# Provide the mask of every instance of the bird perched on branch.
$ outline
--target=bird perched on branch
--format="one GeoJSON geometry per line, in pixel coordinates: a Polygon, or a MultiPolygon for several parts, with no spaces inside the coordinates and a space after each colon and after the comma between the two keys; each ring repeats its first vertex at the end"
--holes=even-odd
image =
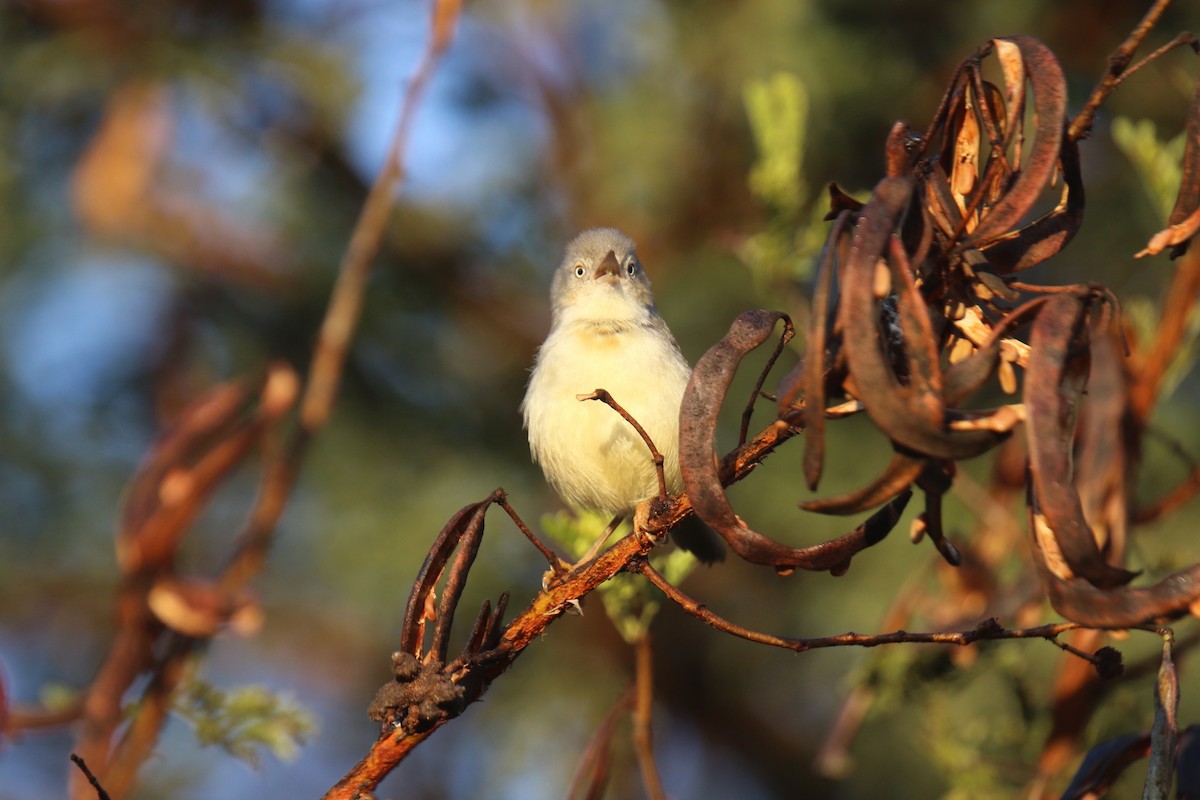
{"type": "MultiPolygon", "coordinates": [[[[648,447],[632,425],[606,404],[579,400],[602,388],[642,426],[662,455],[666,490],[672,494],[682,489],[679,461],[679,409],[691,369],[654,303],[650,283],[635,252],[634,242],[614,228],[598,228],[581,232],[569,245],[551,283],[552,327],[539,350],[522,406],[532,456],[558,494],[572,507],[614,515],[605,537],[643,501],[658,496],[659,486],[655,462],[648,447]]],[[[694,517],[688,517],[673,530],[676,543],[707,563],[724,558],[724,545],[716,534],[694,517]]]]}

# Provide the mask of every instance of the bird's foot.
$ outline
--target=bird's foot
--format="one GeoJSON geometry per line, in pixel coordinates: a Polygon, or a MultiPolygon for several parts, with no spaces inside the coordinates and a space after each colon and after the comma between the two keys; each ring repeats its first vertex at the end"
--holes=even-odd
{"type": "Polygon", "coordinates": [[[656,527],[651,527],[650,521],[654,506],[663,502],[660,498],[652,498],[640,502],[635,508],[633,519],[633,530],[635,535],[645,542],[652,546],[657,546],[667,534],[667,530],[656,527]]]}

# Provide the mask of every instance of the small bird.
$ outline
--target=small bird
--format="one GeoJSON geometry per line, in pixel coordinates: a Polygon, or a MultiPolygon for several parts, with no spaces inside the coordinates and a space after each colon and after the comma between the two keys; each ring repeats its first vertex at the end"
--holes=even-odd
{"type": "MultiPolygon", "coordinates": [[[[683,488],[679,464],[679,410],[691,369],[655,305],[650,283],[636,254],[634,242],[614,228],[595,228],[580,233],[569,245],[551,283],[552,324],[550,332],[538,352],[522,407],[532,456],[555,491],[572,507],[614,515],[608,534],[642,502],[659,494],[656,468],[649,450],[638,432],[614,410],[601,402],[580,402],[579,397],[602,387],[642,426],[663,456],[667,491],[674,494],[683,488]]],[[[708,563],[724,558],[724,545],[716,533],[692,516],[674,529],[675,542],[708,563]]]]}

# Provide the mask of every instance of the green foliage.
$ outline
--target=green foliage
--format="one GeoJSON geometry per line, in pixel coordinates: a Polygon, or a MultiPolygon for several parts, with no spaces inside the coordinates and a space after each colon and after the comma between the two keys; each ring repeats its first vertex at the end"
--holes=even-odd
{"type": "Polygon", "coordinates": [[[768,296],[776,294],[782,283],[809,278],[813,259],[822,247],[827,231],[824,221],[826,206],[811,194],[804,177],[804,160],[809,110],[809,93],[800,77],[792,73],[778,72],[768,78],[748,80],[743,87],[743,101],[757,151],[757,158],[749,173],[748,186],[768,215],[763,229],[748,236],[737,253],[749,268],[760,292],[768,296]]]}
{"type": "Polygon", "coordinates": [[[42,686],[39,692],[40,705],[48,711],[52,712],[65,710],[80,700],[80,694],[76,689],[60,683],[47,683],[42,686]]]}
{"type": "MultiPolygon", "coordinates": [[[[640,575],[620,574],[598,587],[598,591],[607,613],[617,630],[626,641],[632,643],[645,636],[661,605],[661,593],[640,575]]],[[[609,521],[593,512],[580,512],[576,515],[561,511],[541,518],[543,530],[553,539],[566,547],[572,558],[580,558],[603,533],[609,521]]],[[[690,553],[677,548],[666,552],[656,552],[650,559],[652,565],[672,584],[678,584],[694,569],[698,562],[690,553]]],[[[614,531],[606,545],[630,533],[630,525],[626,521],[614,531]]]]}
{"type": "MultiPolygon", "coordinates": [[[[575,516],[565,510],[557,513],[543,516],[541,520],[542,527],[546,534],[565,547],[570,558],[578,559],[587,551],[603,532],[609,521],[592,512],[578,512],[575,516]]],[[[628,524],[622,524],[611,534],[606,544],[610,544],[628,532],[628,524]]]]}
{"type": "Polygon", "coordinates": [[[1045,716],[1028,717],[1024,710],[1028,695],[1037,693],[1026,661],[1038,651],[1019,652],[1001,647],[985,647],[966,665],[954,663],[953,651],[898,647],[873,654],[852,682],[869,687],[873,695],[872,716],[895,719],[918,743],[941,778],[949,784],[942,800],[973,798],[1006,798],[1019,790],[1025,777],[1020,771],[1005,770],[1003,765],[1034,760],[1047,732],[1045,716]]]}
{"type": "Polygon", "coordinates": [[[1011,703],[1007,704],[1009,713],[963,716],[959,704],[947,701],[944,693],[937,698],[931,697],[923,705],[924,713],[920,717],[922,734],[933,762],[952,785],[943,800],[974,798],[1007,798],[1020,789],[1020,780],[1014,783],[1009,775],[1007,780],[1002,768],[1007,756],[1012,756],[1027,742],[1040,743],[1041,738],[1034,736],[1018,714],[1012,713],[1011,703]]]}
{"type": "Polygon", "coordinates": [[[294,761],[300,747],[315,733],[316,725],[310,713],[293,700],[260,686],[245,686],[226,691],[194,677],[174,698],[174,711],[192,725],[198,742],[205,746],[218,746],[233,756],[253,766],[259,765],[261,751],[265,750],[281,761],[294,761]]]}
{"type": "Polygon", "coordinates": [[[802,172],[809,102],[805,86],[796,74],[780,72],[766,79],[748,81],[743,90],[744,102],[759,155],[749,174],[749,185],[755,196],[779,214],[797,214],[807,197],[802,172]]]}
{"type": "Polygon", "coordinates": [[[1113,141],[1133,164],[1144,189],[1158,212],[1160,219],[1165,220],[1173,207],[1181,178],[1181,160],[1185,143],[1185,134],[1181,133],[1169,141],[1163,141],[1158,138],[1154,123],[1148,120],[1133,121],[1126,117],[1118,117],[1112,122],[1113,141]]]}

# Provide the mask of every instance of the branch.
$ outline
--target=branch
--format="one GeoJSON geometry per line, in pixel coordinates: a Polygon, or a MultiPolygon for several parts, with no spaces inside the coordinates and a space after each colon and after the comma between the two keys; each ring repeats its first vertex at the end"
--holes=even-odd
{"type": "Polygon", "coordinates": [[[0,733],[5,738],[14,738],[13,735],[25,731],[59,727],[74,722],[79,719],[83,711],[82,698],[76,698],[62,708],[54,708],[13,706],[7,710],[0,733]]]}
{"type": "Polygon", "coordinates": [[[581,402],[595,400],[602,402],[610,407],[635,429],[650,451],[655,466],[659,489],[659,498],[665,500],[667,496],[664,468],[664,457],[656,447],[652,439],[642,425],[612,397],[608,391],[602,388],[598,388],[590,393],[577,395],[576,399],[581,402]]]}
{"type": "MultiPolygon", "coordinates": [[[[477,681],[480,687],[472,695],[470,703],[480,697],[490,682],[507,670],[525,648],[540,638],[552,622],[601,584],[647,556],[669,530],[692,511],[690,500],[683,494],[650,503],[650,512],[642,529],[622,538],[595,558],[578,565],[550,582],[508,626],[494,647],[450,664],[456,685],[477,681]]],[[[367,796],[411,751],[435,730],[465,710],[465,705],[419,731],[390,728],[373,744],[368,754],[326,793],[325,800],[350,800],[367,796]]],[[[744,478],[781,444],[799,431],[786,421],[778,419],[745,445],[722,459],[720,473],[722,484],[729,485],[744,478]]]]}
{"type": "MultiPolygon", "coordinates": [[[[672,585],[644,559],[633,567],[648,579],[683,610],[720,631],[757,643],[788,649],[798,653],[816,649],[843,646],[873,647],[887,644],[908,643],[944,644],[966,646],[980,641],[1039,638],[1048,640],[1063,648],[1056,640],[1062,633],[1087,627],[1077,623],[1064,622],[1023,629],[1005,629],[993,617],[979,623],[975,628],[963,631],[921,632],[897,631],[879,634],[863,634],[851,632],[827,637],[805,638],[783,637],[746,628],[724,619],[672,585]]],[[[1075,654],[1091,661],[1091,656],[1071,649],[1075,654]]]]}
{"type": "Polygon", "coordinates": [[[774,349],[765,364],[751,392],[742,415],[739,429],[738,446],[744,445],[747,439],[752,415],[757,400],[762,392],[762,388],[768,375],[787,344],[794,335],[794,330],[789,326],[785,326],[785,332],[778,340],[774,349]]]}
{"type": "Polygon", "coordinates": [[[656,764],[653,749],[652,720],[653,692],[653,656],[652,641],[648,632],[635,641],[636,673],[636,691],[633,712],[634,744],[644,786],[649,800],[666,800],[666,796],[656,764]]]}
{"type": "Polygon", "coordinates": [[[1109,58],[1109,67],[1104,76],[1093,90],[1088,100],[1078,114],[1072,119],[1066,133],[1068,139],[1074,141],[1086,138],[1090,135],[1095,115],[1100,106],[1122,80],[1136,51],[1157,23],[1170,4],[1172,0],[1157,0],[1154,4],[1127,38],[1109,58]]]}
{"type": "Polygon", "coordinates": [[[1195,52],[1200,53],[1200,43],[1194,35],[1185,31],[1180,33],[1171,41],[1161,46],[1143,59],[1127,69],[1117,80],[1116,85],[1120,84],[1145,67],[1168,52],[1178,47],[1188,46],[1195,52]]]}
{"type": "Polygon", "coordinates": [[[403,735],[398,733],[384,735],[373,745],[366,756],[357,764],[325,794],[323,800],[366,800],[373,797],[373,789],[418,745],[431,735],[443,722],[423,732],[403,735]]]}
{"type": "Polygon", "coordinates": [[[1179,351],[1180,344],[1187,333],[1191,314],[1200,293],[1200,248],[1190,248],[1179,260],[1166,293],[1160,319],[1155,328],[1157,334],[1148,348],[1139,348],[1145,355],[1138,358],[1134,371],[1134,379],[1130,391],[1130,407],[1138,427],[1144,427],[1157,401],[1165,374],[1179,351]]]}
{"type": "Polygon", "coordinates": [[[544,543],[532,531],[523,521],[508,501],[506,493],[499,489],[495,502],[503,508],[510,518],[518,528],[542,555],[547,561],[553,573],[560,576],[570,566],[560,558],[544,543]]]}
{"type": "Polygon", "coordinates": [[[91,787],[95,790],[98,800],[111,800],[109,795],[81,757],[74,753],[70,753],[70,759],[78,768],[83,774],[91,787]]]}
{"type": "Polygon", "coordinates": [[[409,83],[385,162],[371,187],[339,266],[337,277],[313,353],[300,411],[299,428],[266,468],[257,506],[247,527],[240,538],[237,553],[224,575],[227,583],[242,584],[261,570],[274,530],[296,478],[309,441],[327,423],[342,376],[346,354],[359,321],[371,266],[378,252],[395,200],[395,190],[404,177],[404,157],[414,116],[439,60],[450,44],[461,8],[461,0],[437,0],[432,13],[432,33],[409,83]]]}
{"type": "MultiPolygon", "coordinates": [[[[394,202],[395,187],[404,175],[403,158],[414,113],[440,56],[449,45],[460,8],[459,0],[439,0],[433,11],[432,36],[409,86],[386,162],[370,190],[344,256],[315,349],[301,404],[299,425],[285,443],[280,441],[274,425],[295,400],[299,383],[289,368],[273,368],[265,381],[255,422],[212,444],[210,431],[191,432],[191,439],[208,448],[201,463],[212,463],[205,491],[244,460],[252,445],[260,444],[266,452],[258,496],[230,560],[212,587],[217,595],[233,599],[262,569],[278,522],[295,483],[309,441],[327,422],[341,377],[346,354],[360,315],[370,266],[377,252],[394,202]]],[[[137,525],[124,529],[117,542],[124,575],[118,598],[120,627],[109,653],[86,695],[78,749],[116,795],[123,795],[132,784],[138,768],[152,750],[167,715],[171,695],[182,678],[185,661],[209,636],[184,635],[168,629],[149,607],[149,594],[158,579],[172,574],[178,547],[210,495],[189,486],[185,504],[161,499],[169,475],[143,472],[148,508],[134,507],[137,525]],[[110,744],[120,721],[121,700],[139,676],[150,676],[126,732],[115,748],[110,744]],[[155,545],[152,557],[132,546],[155,545]]],[[[86,796],[89,788],[73,775],[71,793],[78,800],[86,796]]],[[[180,461],[185,453],[169,451],[170,458],[180,461]]],[[[171,460],[157,466],[172,466],[171,460]]]]}
{"type": "MultiPolygon", "coordinates": [[[[1083,201],[1074,141],[1086,135],[1097,107],[1130,70],[1133,55],[1169,3],[1159,0],[1110,61],[1110,71],[1062,140],[1066,112],[1065,81],[1058,63],[1044,46],[1027,36],[995,41],[1010,93],[1023,97],[1026,83],[1032,84],[1037,131],[1032,156],[1007,163],[1007,143],[992,141],[988,165],[961,209],[979,223],[955,252],[945,250],[943,241],[969,230],[963,217],[939,223],[925,201],[925,189],[947,183],[934,172],[888,177],[842,238],[848,250],[839,315],[845,376],[835,375],[902,452],[947,462],[976,457],[1004,441],[1016,420],[1006,406],[986,416],[958,408],[959,401],[996,371],[1004,325],[989,321],[1004,310],[989,300],[996,296],[1016,302],[1015,290],[997,276],[980,277],[965,254],[973,248],[1012,244],[1011,273],[1057,253],[1074,235],[1083,201]],[[992,332],[982,356],[969,358],[970,369],[942,370],[944,338],[930,316],[949,317],[948,297],[992,332]],[[1065,203],[1045,221],[1017,228],[1058,172],[1068,174],[1065,203]],[[926,280],[929,264],[954,263],[943,287],[926,280]],[[881,337],[881,315],[886,310],[895,320],[895,338],[881,337]],[[882,260],[893,290],[881,292],[877,279],[882,260]],[[938,224],[945,234],[931,253],[938,224]]],[[[396,672],[398,702],[382,707],[388,726],[367,756],[326,797],[359,797],[371,792],[413,747],[480,697],[553,622],[586,595],[622,571],[637,571],[686,611],[722,632],[795,652],[838,646],[872,647],[892,643],[965,645],[1000,639],[1043,639],[1111,674],[1120,661],[1114,651],[1089,653],[1058,639],[1069,631],[1106,629],[1117,624],[1069,622],[1007,630],[993,617],[965,630],[840,635],[792,639],[745,628],[720,617],[667,582],[647,561],[648,554],[693,507],[723,513],[724,529],[753,534],[731,510],[721,488],[742,479],[779,445],[799,432],[805,406],[787,402],[779,417],[750,442],[744,442],[753,405],[763,388],[761,377],[743,414],[738,448],[715,463],[716,420],[742,357],[768,339],[783,315],[776,312],[747,312],[696,366],[681,413],[681,465],[689,495],[667,496],[661,471],[662,457],[639,424],[603,388],[578,398],[606,402],[639,432],[660,467],[659,495],[635,521],[635,530],[596,557],[563,570],[547,548],[538,546],[556,572],[525,609],[503,629],[485,605],[469,643],[463,654],[444,665],[444,637],[435,637],[436,647],[422,652],[423,622],[435,615],[424,610],[450,553],[439,548],[410,600],[409,673],[396,672]],[[414,709],[411,693],[420,687],[408,673],[443,689],[450,700],[426,712],[392,713],[414,709]]],[[[1008,315],[1039,312],[1040,336],[1053,344],[1051,355],[1034,354],[1025,368],[1044,382],[1048,397],[1038,419],[1055,420],[1078,393],[1093,291],[1077,298],[1078,287],[1064,287],[1058,300],[1033,300],[1008,315]]],[[[789,549],[781,557],[749,545],[744,549],[783,572],[802,566],[840,573],[849,556],[809,563],[789,549]]],[[[640,683],[648,673],[649,641],[639,651],[639,691],[634,702],[645,725],[635,731],[645,773],[649,762],[649,694],[640,683]]],[[[977,74],[982,50],[951,87],[954,97],[966,80],[982,100],[988,96],[977,74]]],[[[940,488],[917,484],[933,496],[924,518],[932,534],[939,534],[940,488]]],[[[939,111],[937,128],[947,143],[960,131],[952,110],[939,111]]],[[[1020,137],[1023,99],[1008,109],[1006,135],[1020,137]]],[[[990,139],[997,139],[1001,117],[984,102],[980,113],[990,139]]],[[[469,506],[447,528],[458,531],[468,511],[481,532],[484,504],[469,506]]],[[[864,527],[850,555],[880,539],[864,527]]],[[[897,518],[909,493],[902,493],[886,511],[897,518]]],[[[1056,467],[1034,468],[1035,477],[1066,472],[1056,467]]],[[[449,625],[449,605],[437,611],[439,625],[449,625]]],[[[1073,431],[1051,438],[1060,448],[1073,438],[1073,431]]],[[[657,775],[645,779],[652,797],[657,791],[657,775]]],[[[814,380],[825,377],[825,369],[810,373],[814,380]]],[[[710,524],[716,513],[700,514],[710,524]]],[[[520,525],[535,546],[538,539],[520,525]]]]}
{"type": "Polygon", "coordinates": [[[633,707],[636,689],[632,685],[611,708],[587,744],[579,765],[566,795],[567,798],[601,798],[606,787],[611,759],[611,747],[616,725],[620,718],[633,707]]]}
{"type": "Polygon", "coordinates": [[[328,418],[340,380],[346,353],[360,314],[371,264],[377,253],[393,206],[395,188],[404,176],[403,158],[414,116],[437,64],[451,42],[460,11],[460,0],[438,0],[433,9],[431,36],[410,81],[386,160],[368,195],[339,268],[339,273],[321,329],[309,376],[309,384],[301,409],[301,429],[309,433],[323,426],[328,418]]]}

